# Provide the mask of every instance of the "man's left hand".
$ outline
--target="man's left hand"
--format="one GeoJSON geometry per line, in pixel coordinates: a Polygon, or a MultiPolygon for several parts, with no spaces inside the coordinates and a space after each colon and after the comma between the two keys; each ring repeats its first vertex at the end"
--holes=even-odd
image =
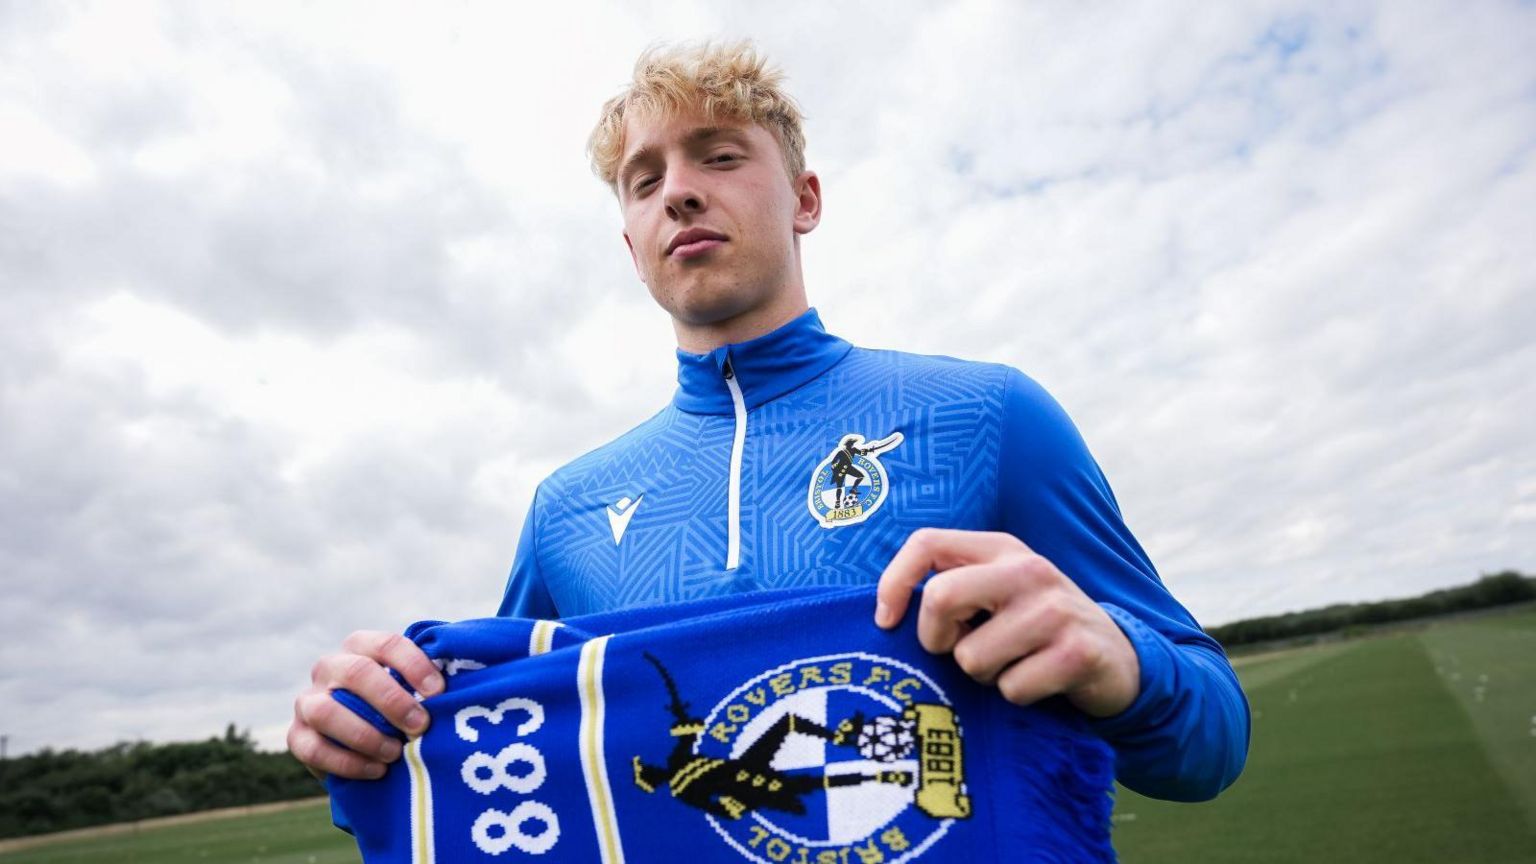
{"type": "Polygon", "coordinates": [[[1080,710],[1093,717],[1110,717],[1127,709],[1138,695],[1140,670],[1136,652],[1116,622],[1057,567],[1008,533],[928,528],[914,532],[885,569],[878,584],[876,623],[883,628],[895,627],[905,613],[914,588],[933,572],[922,593],[917,630],[920,642],[932,654],[951,652],[960,668],[980,683],[996,686],[1010,703],[1026,705],[1054,694],[1063,694],[1080,710]],[[977,626],[970,625],[980,611],[991,616],[977,626]]]}

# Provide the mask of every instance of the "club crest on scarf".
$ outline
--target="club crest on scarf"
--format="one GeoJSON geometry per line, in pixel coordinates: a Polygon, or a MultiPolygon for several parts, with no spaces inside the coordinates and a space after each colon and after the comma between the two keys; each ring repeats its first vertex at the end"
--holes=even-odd
{"type": "Polygon", "coordinates": [[[843,435],[838,444],[813,472],[808,495],[808,505],[812,515],[823,527],[831,528],[860,523],[872,516],[884,502],[889,492],[888,474],[878,457],[900,445],[905,440],[902,433],[894,432],[884,438],[866,443],[864,436],[856,433],[843,435]]]}
{"type": "Polygon", "coordinates": [[[634,783],[647,793],[670,795],[677,805],[698,809],[722,839],[750,861],[807,864],[914,860],[936,844],[954,820],[970,818],[971,804],[965,781],[963,743],[959,720],[944,693],[923,672],[897,660],[864,653],[849,653],[797,660],[763,673],[738,687],[701,718],[690,711],[668,669],[648,652],[669,697],[671,750],[662,761],[636,754],[633,759],[634,783]]]}

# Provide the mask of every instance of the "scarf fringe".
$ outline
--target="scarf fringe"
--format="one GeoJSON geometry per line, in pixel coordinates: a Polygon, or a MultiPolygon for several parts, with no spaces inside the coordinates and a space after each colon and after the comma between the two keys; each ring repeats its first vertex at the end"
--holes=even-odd
{"type": "Polygon", "coordinates": [[[1027,710],[1005,704],[997,706],[995,734],[1004,735],[1018,744],[1001,744],[994,749],[1001,755],[991,769],[994,775],[1011,774],[1013,779],[992,783],[996,792],[1023,790],[1020,801],[995,800],[998,844],[1011,860],[1057,864],[1117,861],[1111,840],[1115,759],[1111,746],[1089,733],[1082,718],[1043,704],[1027,710]]]}

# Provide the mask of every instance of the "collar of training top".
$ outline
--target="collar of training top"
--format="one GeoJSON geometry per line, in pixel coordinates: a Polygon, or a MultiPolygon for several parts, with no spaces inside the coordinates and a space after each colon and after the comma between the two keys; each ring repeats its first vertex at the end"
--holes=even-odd
{"type": "Polygon", "coordinates": [[[703,355],[677,351],[679,386],[673,400],[678,409],[695,414],[734,414],[734,401],[724,372],[728,361],[740,388],[745,406],[749,410],[794,390],[829,370],[851,350],[851,343],[826,332],[816,309],[811,308],[800,316],[762,336],[745,342],[723,346],[703,355]]]}

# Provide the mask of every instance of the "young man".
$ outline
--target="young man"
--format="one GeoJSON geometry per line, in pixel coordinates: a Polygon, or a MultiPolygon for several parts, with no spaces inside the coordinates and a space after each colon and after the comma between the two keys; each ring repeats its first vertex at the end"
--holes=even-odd
{"type": "MultiPolygon", "coordinates": [[[[825,330],[806,299],[798,244],[820,222],[820,178],[805,168],[800,113],[749,45],[651,51],[641,57],[630,89],[606,104],[590,145],[595,170],[614,190],[623,214],[624,238],[639,276],[673,320],[678,343],[679,388],[671,404],[643,425],[559,470],[540,485],[523,531],[500,614],[547,618],[751,590],[808,585],[879,584],[875,623],[890,628],[907,613],[912,589],[928,577],[917,614],[920,642],[1019,705],[1059,694],[1092,718],[1097,731],[1117,748],[1119,780],[1145,794],[1180,800],[1209,799],[1236,779],[1246,757],[1250,721],[1246,701],[1221,649],[1169,593],[1122,520],[1110,489],[1070,420],[1037,384],[1010,367],[855,348],[825,330]]],[[[426,716],[385,671],[394,668],[423,695],[441,691],[443,679],[414,645],[396,635],[359,631],[313,668],[313,685],[297,699],[288,746],[311,770],[358,778],[379,776],[401,748],[332,700],[330,690],[349,688],[404,730],[421,731],[426,716]]]]}

